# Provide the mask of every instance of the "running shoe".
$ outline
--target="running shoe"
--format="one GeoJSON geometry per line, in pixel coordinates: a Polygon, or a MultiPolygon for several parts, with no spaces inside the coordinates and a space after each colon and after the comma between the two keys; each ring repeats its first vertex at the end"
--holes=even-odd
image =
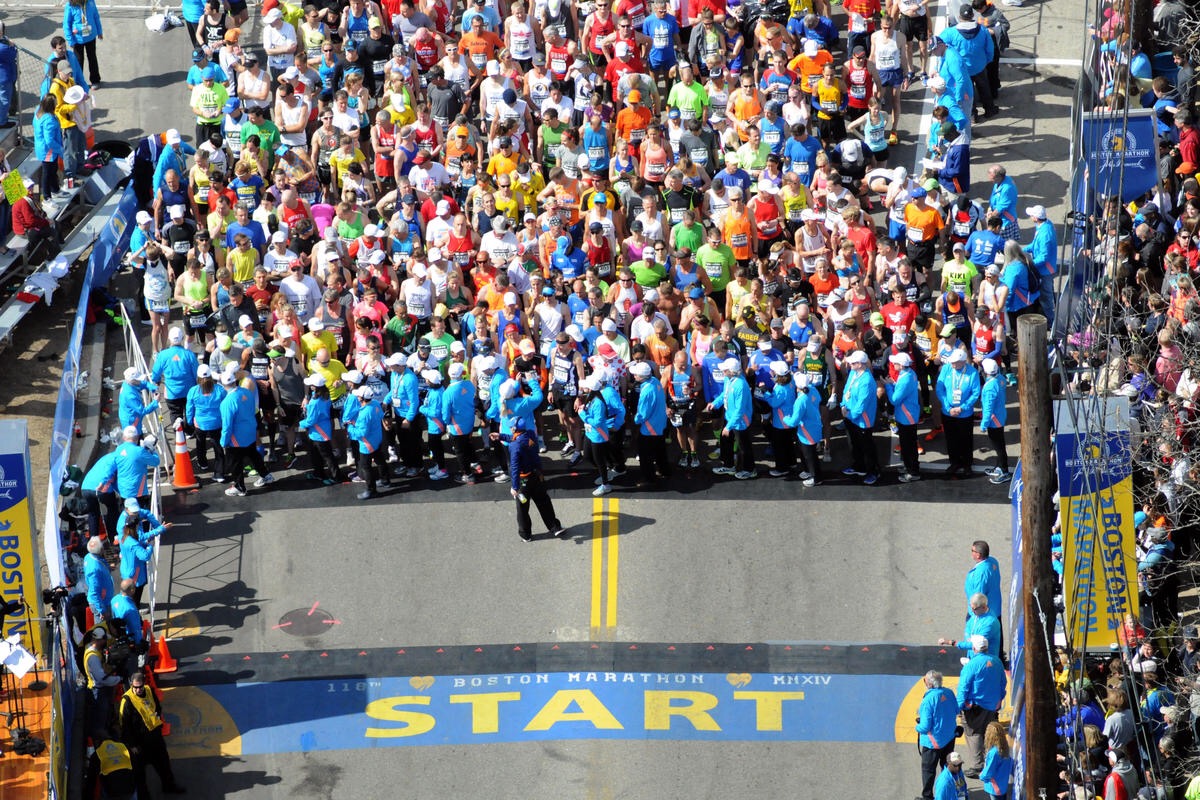
{"type": "Polygon", "coordinates": [[[873,474],[869,474],[864,477],[863,482],[865,485],[872,486],[876,484],[878,480],[877,476],[873,474]]]}
{"type": "Polygon", "coordinates": [[[430,480],[439,481],[447,479],[450,476],[449,472],[443,469],[438,469],[429,475],[430,480]]]}
{"type": "Polygon", "coordinates": [[[244,490],[240,489],[235,486],[231,486],[225,489],[225,495],[233,497],[243,497],[247,494],[244,490]]]}
{"type": "Polygon", "coordinates": [[[566,456],[570,455],[575,449],[575,445],[569,441],[561,448],[561,455],[566,456]]]}
{"type": "Polygon", "coordinates": [[[989,482],[995,485],[1000,485],[1009,482],[1012,478],[1011,474],[1005,472],[1001,472],[994,475],[989,478],[989,482]]]}
{"type": "Polygon", "coordinates": [[[677,463],[678,466],[682,468],[687,468],[690,462],[688,453],[684,453],[680,458],[677,463]]]}
{"type": "Polygon", "coordinates": [[[254,486],[258,489],[275,482],[276,479],[273,473],[267,473],[266,475],[262,476],[255,481],[254,486]]]}
{"type": "Polygon", "coordinates": [[[697,453],[690,453],[690,468],[698,468],[701,466],[699,457],[697,453]]]}
{"type": "Polygon", "coordinates": [[[753,479],[757,477],[757,472],[753,471],[739,471],[735,472],[734,477],[739,480],[748,480],[753,479]]]}
{"type": "Polygon", "coordinates": [[[732,467],[719,466],[713,468],[712,472],[716,475],[734,475],[736,471],[732,467]]]}
{"type": "Polygon", "coordinates": [[[919,481],[921,480],[921,476],[909,473],[901,473],[899,477],[900,482],[905,483],[909,483],[919,481]]]}
{"type": "Polygon", "coordinates": [[[582,453],[575,451],[570,456],[568,462],[570,466],[574,466],[578,464],[582,459],[582,453]]]}
{"type": "Polygon", "coordinates": [[[924,437],[924,441],[930,442],[935,440],[944,430],[943,426],[939,425],[930,430],[924,437]]]}
{"type": "Polygon", "coordinates": [[[594,497],[600,497],[611,493],[612,489],[611,485],[607,484],[601,484],[592,493],[594,497]]]}
{"type": "Polygon", "coordinates": [[[776,477],[775,478],[787,476],[790,472],[789,470],[771,469],[768,474],[772,477],[776,477]]]}
{"type": "Polygon", "coordinates": [[[867,473],[862,471],[857,470],[852,467],[848,467],[842,470],[842,475],[849,477],[862,477],[867,475],[867,473]]]}

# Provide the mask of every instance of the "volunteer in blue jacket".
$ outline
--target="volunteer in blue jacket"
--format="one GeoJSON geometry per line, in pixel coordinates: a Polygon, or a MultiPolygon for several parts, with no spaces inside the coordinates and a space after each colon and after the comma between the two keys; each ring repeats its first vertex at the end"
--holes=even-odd
{"type": "Polygon", "coordinates": [[[1006,694],[1007,679],[1004,667],[999,657],[988,652],[989,643],[986,637],[974,634],[970,639],[972,652],[960,674],[957,696],[959,709],[963,716],[968,755],[968,760],[964,772],[968,777],[977,778],[984,762],[983,736],[988,724],[998,719],[998,712],[1006,694]]]}
{"type": "Polygon", "coordinates": [[[939,58],[938,76],[943,83],[944,91],[938,99],[938,104],[943,105],[950,111],[951,119],[961,131],[968,130],[971,123],[974,100],[974,93],[972,83],[962,58],[958,51],[948,46],[942,37],[932,37],[929,45],[931,53],[939,58]]]}
{"type": "Polygon", "coordinates": [[[143,391],[148,391],[153,395],[156,391],[156,387],[148,382],[146,376],[135,367],[128,367],[124,373],[124,381],[119,393],[118,404],[119,421],[122,427],[133,426],[139,435],[143,433],[143,418],[159,410],[157,400],[151,399],[148,403],[143,400],[143,391]]]}
{"type": "Polygon", "coordinates": [[[146,650],[142,646],[145,640],[144,629],[137,602],[132,596],[137,591],[132,580],[126,579],[121,581],[120,588],[110,602],[110,624],[122,627],[125,633],[137,648],[135,652],[141,653],[146,650]]]}
{"type": "Polygon", "coordinates": [[[724,424],[721,431],[720,446],[721,465],[713,468],[714,475],[731,475],[740,480],[756,478],[753,448],[749,428],[752,416],[752,393],[741,366],[741,362],[736,357],[729,357],[719,364],[725,378],[722,391],[707,407],[706,411],[724,410],[724,424]],[[736,451],[736,470],[735,465],[735,447],[736,451]]]}
{"type": "Polygon", "coordinates": [[[543,522],[552,537],[563,538],[567,532],[558,519],[546,488],[536,431],[525,427],[525,420],[518,417],[513,419],[514,435],[508,446],[508,472],[511,477],[510,492],[517,505],[518,534],[524,542],[532,541],[532,521],[530,513],[530,504],[536,506],[543,522]]]}
{"type": "MultiPolygon", "coordinates": [[[[984,115],[989,117],[998,113],[986,70],[995,53],[995,42],[990,32],[984,28],[976,21],[975,12],[970,3],[963,3],[959,9],[957,24],[942,31],[940,37],[961,56],[964,68],[974,88],[975,97],[984,110],[984,115]]],[[[970,108],[963,109],[969,113],[974,110],[970,108]]]]}
{"type": "Polygon", "coordinates": [[[103,40],[103,27],[97,7],[94,0],[68,0],[64,7],[63,28],[66,39],[81,66],[86,57],[89,68],[89,81],[92,86],[97,88],[102,84],[96,49],[97,40],[103,40]]]}
{"type": "Polygon", "coordinates": [[[906,483],[920,480],[920,468],[917,435],[917,427],[921,416],[920,389],[912,359],[908,353],[902,352],[889,356],[889,362],[897,368],[897,376],[894,380],[889,377],[885,383],[888,401],[893,406],[902,462],[904,469],[899,477],[900,481],[906,483]]]}
{"type": "Polygon", "coordinates": [[[1048,326],[1053,327],[1056,301],[1054,282],[1057,267],[1058,249],[1057,237],[1054,225],[1048,220],[1046,209],[1039,204],[1026,209],[1026,215],[1035,221],[1035,231],[1032,241],[1023,248],[1030,258],[1039,281],[1040,301],[1042,310],[1047,319],[1048,326]]]}
{"type": "Polygon", "coordinates": [[[141,507],[136,498],[125,499],[124,509],[117,523],[116,530],[119,536],[120,562],[120,575],[123,580],[133,580],[135,589],[132,597],[136,603],[140,605],[143,592],[148,580],[149,562],[153,554],[153,539],[171,527],[171,523],[162,523],[147,509],[141,507]]]}
{"type": "Polygon", "coordinates": [[[196,385],[199,362],[195,354],[184,346],[184,330],[177,326],[171,328],[168,334],[168,347],[158,353],[155,358],[150,377],[155,384],[163,387],[171,421],[185,418],[186,404],[189,390],[196,385]]]}
{"type": "Polygon", "coordinates": [[[977,540],[972,543],[971,556],[974,563],[964,579],[964,590],[968,603],[968,614],[970,607],[970,598],[976,594],[983,594],[988,600],[989,613],[1001,619],[1002,588],[1000,570],[998,561],[990,555],[990,546],[986,540],[977,540]]]}
{"type": "Polygon", "coordinates": [[[951,645],[969,653],[972,647],[972,637],[978,635],[988,640],[988,652],[998,654],[1002,652],[1002,633],[998,618],[989,612],[987,597],[980,592],[970,597],[970,611],[964,624],[963,636],[960,640],[939,639],[939,645],[951,645]]]}
{"type": "Polygon", "coordinates": [[[357,495],[357,499],[363,501],[378,497],[378,488],[391,486],[386,476],[387,463],[386,456],[386,449],[383,445],[382,407],[374,397],[373,390],[367,386],[361,386],[353,391],[360,404],[352,420],[347,423],[347,431],[350,438],[358,444],[357,466],[358,474],[365,484],[365,490],[357,495]]]}
{"type": "Polygon", "coordinates": [[[461,472],[456,477],[457,482],[474,486],[476,473],[476,456],[472,436],[475,427],[476,413],[476,388],[466,376],[466,366],[459,362],[449,364],[448,375],[450,382],[443,393],[441,417],[445,423],[453,449],[458,459],[461,472]]]}
{"type": "Polygon", "coordinates": [[[961,755],[956,752],[951,752],[946,761],[946,767],[939,775],[935,783],[933,796],[934,800],[968,800],[968,789],[961,755]]]}
{"type": "Polygon", "coordinates": [[[100,457],[85,474],[80,484],[81,495],[87,505],[89,537],[100,534],[100,523],[103,508],[103,518],[106,531],[115,532],[119,509],[116,491],[117,477],[116,451],[112,451],[100,457]]]}
{"type": "MultiPolygon", "coordinates": [[[[610,450],[609,445],[611,437],[609,412],[596,377],[592,375],[580,381],[579,415],[582,422],[586,441],[586,456],[598,472],[593,496],[600,497],[611,493],[612,488],[609,482],[609,462],[610,450]]],[[[502,397],[507,393],[502,390],[502,397]]]]}
{"type": "Polygon", "coordinates": [[[448,478],[449,474],[445,467],[445,456],[444,437],[447,425],[442,417],[443,408],[442,401],[444,390],[442,384],[442,374],[437,368],[423,370],[421,376],[428,386],[424,401],[419,410],[426,420],[428,447],[434,463],[427,472],[430,480],[439,481],[448,478]]]}
{"type": "MultiPolygon", "coordinates": [[[[123,431],[123,441],[115,452],[117,475],[117,494],[123,499],[134,498],[146,506],[149,502],[151,483],[148,470],[160,466],[161,460],[155,449],[158,440],[152,435],[143,436],[139,445],[137,429],[128,425],[123,431]]],[[[114,529],[111,534],[116,535],[114,529]]]]}
{"type": "Polygon", "coordinates": [[[1011,479],[1004,429],[1006,421],[1006,382],[1000,375],[998,362],[991,358],[985,358],[981,364],[985,381],[981,391],[981,404],[982,408],[981,429],[987,436],[996,455],[996,465],[987,472],[990,482],[997,485],[1006,483],[1011,479]]]}
{"type": "Polygon", "coordinates": [[[864,351],[856,350],[845,357],[850,369],[844,384],[840,406],[851,448],[852,465],[843,470],[843,475],[862,477],[864,484],[871,486],[878,482],[879,465],[872,431],[875,425],[877,410],[877,389],[875,379],[870,368],[870,359],[864,351]]]}
{"type": "MultiPolygon", "coordinates": [[[[393,420],[396,447],[403,466],[403,477],[411,478],[419,476],[423,459],[421,433],[417,420],[420,403],[419,392],[419,381],[416,371],[419,367],[420,359],[415,353],[406,357],[400,353],[394,353],[384,362],[391,370],[389,377],[390,390],[383,400],[385,406],[390,406],[393,420]]],[[[396,474],[401,475],[398,467],[396,474]]]]}
{"type": "Polygon", "coordinates": [[[196,384],[188,391],[185,404],[184,420],[195,437],[196,444],[195,451],[198,467],[203,470],[209,469],[208,446],[212,445],[214,456],[211,466],[215,483],[225,482],[225,454],[220,442],[221,425],[220,406],[226,395],[226,391],[218,385],[208,365],[200,365],[196,371],[196,384]]]}
{"type": "Polygon", "coordinates": [[[967,354],[961,349],[955,349],[950,355],[947,363],[942,366],[936,383],[936,394],[940,404],[949,460],[947,475],[951,477],[971,477],[973,458],[973,422],[974,408],[980,397],[980,386],[978,372],[969,364],[967,354]]]}
{"type": "Polygon", "coordinates": [[[798,475],[804,486],[809,487],[816,486],[821,481],[820,462],[818,447],[823,437],[822,413],[824,404],[818,387],[812,384],[808,374],[804,372],[797,372],[792,377],[796,390],[795,402],[785,421],[787,425],[795,430],[805,468],[798,475]]]}
{"type": "Polygon", "coordinates": [[[611,435],[608,445],[609,478],[615,478],[626,474],[624,449],[626,410],[615,373],[611,369],[605,368],[596,371],[593,375],[597,382],[608,413],[608,429],[611,435]]]}
{"type": "Polygon", "coordinates": [[[251,382],[250,388],[238,382],[238,375],[246,373],[224,372],[221,378],[222,385],[226,387],[228,393],[221,403],[220,412],[222,422],[221,445],[225,450],[228,461],[228,474],[233,484],[225,490],[225,495],[239,497],[245,496],[245,467],[247,463],[259,474],[254,486],[260,488],[274,482],[275,478],[267,469],[258,447],[257,413],[258,387],[251,382]]]}
{"type": "Polygon", "coordinates": [[[637,450],[641,476],[638,486],[645,488],[655,486],[658,480],[669,478],[671,471],[667,457],[666,444],[667,415],[665,390],[660,382],[654,378],[651,365],[644,361],[637,361],[629,366],[629,372],[635,382],[632,391],[636,393],[637,401],[633,422],[638,426],[638,436],[637,450]]]}
{"type": "Polygon", "coordinates": [[[783,477],[792,473],[796,465],[795,453],[796,429],[788,420],[794,409],[797,392],[788,364],[783,360],[770,362],[768,367],[773,383],[762,395],[769,409],[769,419],[764,431],[774,452],[775,466],[769,473],[772,477],[783,477]]]}
{"type": "Polygon", "coordinates": [[[923,787],[921,798],[933,798],[934,784],[938,769],[946,766],[947,759],[954,747],[958,704],[952,691],[943,687],[943,676],[939,671],[931,670],[924,675],[925,692],[920,705],[916,726],[918,737],[918,747],[921,757],[923,787]]]}
{"type": "Polygon", "coordinates": [[[87,544],[87,554],[82,562],[88,607],[92,610],[96,623],[111,616],[110,603],[116,592],[110,568],[103,556],[104,542],[98,537],[91,537],[87,544]]]}
{"type": "Polygon", "coordinates": [[[305,415],[299,424],[299,429],[308,435],[312,465],[312,470],[304,476],[309,479],[319,481],[325,486],[331,486],[340,481],[339,469],[332,448],[332,405],[325,376],[315,373],[304,380],[305,384],[310,390],[304,406],[305,415]]]}

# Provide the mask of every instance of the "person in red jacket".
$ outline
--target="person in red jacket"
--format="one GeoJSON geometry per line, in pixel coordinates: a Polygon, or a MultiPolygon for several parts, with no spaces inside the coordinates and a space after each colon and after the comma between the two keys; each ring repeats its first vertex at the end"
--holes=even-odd
{"type": "Polygon", "coordinates": [[[32,181],[26,181],[27,194],[12,205],[12,225],[14,233],[27,239],[31,251],[45,240],[51,240],[57,244],[60,240],[56,224],[48,218],[36,197],[31,193],[32,181]]]}

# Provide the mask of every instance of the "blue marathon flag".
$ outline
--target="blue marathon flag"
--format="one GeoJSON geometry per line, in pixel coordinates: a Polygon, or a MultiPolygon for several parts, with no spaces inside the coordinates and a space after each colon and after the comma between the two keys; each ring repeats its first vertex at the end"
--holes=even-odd
{"type": "Polygon", "coordinates": [[[1125,115],[1083,113],[1081,144],[1087,170],[1086,181],[1094,197],[1106,197],[1120,194],[1123,203],[1133,200],[1155,187],[1159,181],[1157,168],[1158,150],[1156,126],[1153,110],[1131,110],[1125,115]]]}

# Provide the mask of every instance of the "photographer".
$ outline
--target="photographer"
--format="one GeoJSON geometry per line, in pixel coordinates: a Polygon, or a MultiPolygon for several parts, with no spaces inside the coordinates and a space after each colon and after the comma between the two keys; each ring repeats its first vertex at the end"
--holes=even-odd
{"type": "Polygon", "coordinates": [[[110,724],[112,712],[113,698],[111,688],[121,682],[120,676],[109,672],[106,651],[107,633],[104,627],[98,625],[88,633],[82,659],[90,700],[88,704],[87,720],[88,730],[94,740],[99,741],[110,724]]]}

